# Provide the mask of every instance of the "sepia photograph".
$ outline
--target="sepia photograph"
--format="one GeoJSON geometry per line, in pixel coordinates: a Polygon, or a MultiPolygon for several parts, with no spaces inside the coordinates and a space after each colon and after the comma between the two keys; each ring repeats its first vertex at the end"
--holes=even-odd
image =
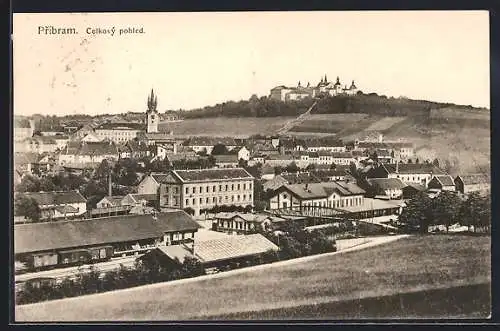
{"type": "Polygon", "coordinates": [[[371,11],[16,13],[12,15],[12,231],[11,285],[14,323],[236,321],[486,320],[491,318],[491,221],[490,18],[488,11],[393,11],[371,11]]]}

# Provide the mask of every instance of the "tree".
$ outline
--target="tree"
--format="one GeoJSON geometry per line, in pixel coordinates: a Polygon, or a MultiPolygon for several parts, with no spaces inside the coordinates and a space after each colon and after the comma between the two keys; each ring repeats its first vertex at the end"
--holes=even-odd
{"type": "Polygon", "coordinates": [[[41,216],[41,211],[38,203],[35,199],[19,195],[15,198],[14,205],[14,214],[17,216],[23,216],[33,221],[39,221],[41,216]]]}
{"type": "Polygon", "coordinates": [[[22,179],[20,183],[16,186],[16,191],[19,192],[39,192],[40,190],[40,179],[37,177],[31,175],[27,175],[22,178],[22,179]]]}
{"type": "Polygon", "coordinates": [[[474,227],[474,232],[476,231],[480,221],[483,204],[482,199],[478,192],[472,192],[467,198],[460,206],[459,214],[460,224],[469,228],[472,226],[474,227]]]}
{"type": "Polygon", "coordinates": [[[295,173],[299,171],[300,170],[299,168],[295,162],[293,162],[289,164],[285,169],[288,173],[295,173]]]}
{"type": "Polygon", "coordinates": [[[228,153],[228,151],[227,147],[223,144],[215,144],[213,148],[211,154],[212,155],[223,155],[228,153]]]}
{"type": "Polygon", "coordinates": [[[412,232],[417,230],[421,233],[428,233],[428,227],[432,224],[433,218],[431,207],[431,198],[429,198],[427,194],[421,192],[415,196],[415,197],[408,201],[406,206],[403,210],[398,220],[405,225],[407,231],[412,232]]]}
{"type": "Polygon", "coordinates": [[[444,224],[446,228],[446,232],[448,232],[449,226],[457,222],[458,218],[461,201],[459,197],[455,193],[446,191],[442,191],[438,196],[434,198],[432,202],[433,222],[435,224],[444,224]]]}

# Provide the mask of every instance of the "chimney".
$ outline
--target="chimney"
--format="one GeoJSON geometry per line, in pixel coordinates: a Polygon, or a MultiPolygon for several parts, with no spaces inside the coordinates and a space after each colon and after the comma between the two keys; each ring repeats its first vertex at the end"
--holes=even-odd
{"type": "Polygon", "coordinates": [[[108,196],[112,197],[112,184],[111,173],[111,169],[109,170],[108,179],[108,196]]]}

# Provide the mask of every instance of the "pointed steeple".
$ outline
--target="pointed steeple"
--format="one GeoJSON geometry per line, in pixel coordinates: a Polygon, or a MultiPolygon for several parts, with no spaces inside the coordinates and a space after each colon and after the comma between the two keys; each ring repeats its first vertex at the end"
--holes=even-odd
{"type": "Polygon", "coordinates": [[[154,93],[153,89],[152,88],[150,96],[148,97],[147,106],[148,107],[147,112],[149,112],[156,111],[157,105],[157,98],[154,93]]]}
{"type": "Polygon", "coordinates": [[[298,87],[301,87],[301,82],[299,80],[298,85],[298,87]]]}
{"type": "Polygon", "coordinates": [[[325,73],[324,82],[327,83],[328,83],[327,76],[325,73]]]}
{"type": "Polygon", "coordinates": [[[310,82],[308,82],[307,85],[307,87],[310,87],[310,82]]]}

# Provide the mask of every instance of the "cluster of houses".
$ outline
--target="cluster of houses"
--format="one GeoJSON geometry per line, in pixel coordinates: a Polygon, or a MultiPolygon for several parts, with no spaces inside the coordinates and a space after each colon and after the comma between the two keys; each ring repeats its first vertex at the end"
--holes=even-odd
{"type": "MultiPolygon", "coordinates": [[[[111,123],[91,124],[35,135],[33,123],[24,123],[15,130],[15,182],[19,182],[23,175],[65,171],[73,172],[97,168],[103,160],[114,161],[127,158],[169,161],[196,160],[212,155],[216,166],[208,169],[177,169],[166,172],[144,174],[134,192],[123,196],[113,196],[111,190],[92,208],[88,208],[87,199],[77,191],[16,193],[36,201],[40,210],[40,222],[15,217],[15,259],[33,268],[67,265],[80,261],[103,261],[113,257],[147,252],[145,258],[164,259],[181,262],[187,257],[197,257],[208,268],[278,248],[255,231],[259,229],[278,229],[283,222],[298,221],[307,227],[311,218],[320,215],[346,215],[361,222],[392,218],[404,208],[404,201],[421,192],[453,191],[462,194],[489,190],[490,179],[481,174],[466,174],[452,177],[430,163],[408,163],[414,156],[414,144],[400,141],[365,140],[346,143],[334,137],[303,139],[291,137],[252,137],[245,139],[206,137],[177,138],[170,132],[160,132],[156,97],[153,92],[149,97],[145,123],[111,123]],[[202,240],[194,238],[201,226],[193,219],[200,219],[213,214],[212,231],[243,235],[202,240]],[[254,213],[256,199],[265,199],[265,213],[254,213]],[[262,171],[258,178],[250,174],[244,166],[259,165],[262,171]],[[264,194],[256,197],[256,184],[262,184],[264,194]],[[288,169],[278,171],[277,167],[288,169]]],[[[326,76],[318,86],[321,91],[340,91],[337,84],[327,83],[326,76]]]]}

